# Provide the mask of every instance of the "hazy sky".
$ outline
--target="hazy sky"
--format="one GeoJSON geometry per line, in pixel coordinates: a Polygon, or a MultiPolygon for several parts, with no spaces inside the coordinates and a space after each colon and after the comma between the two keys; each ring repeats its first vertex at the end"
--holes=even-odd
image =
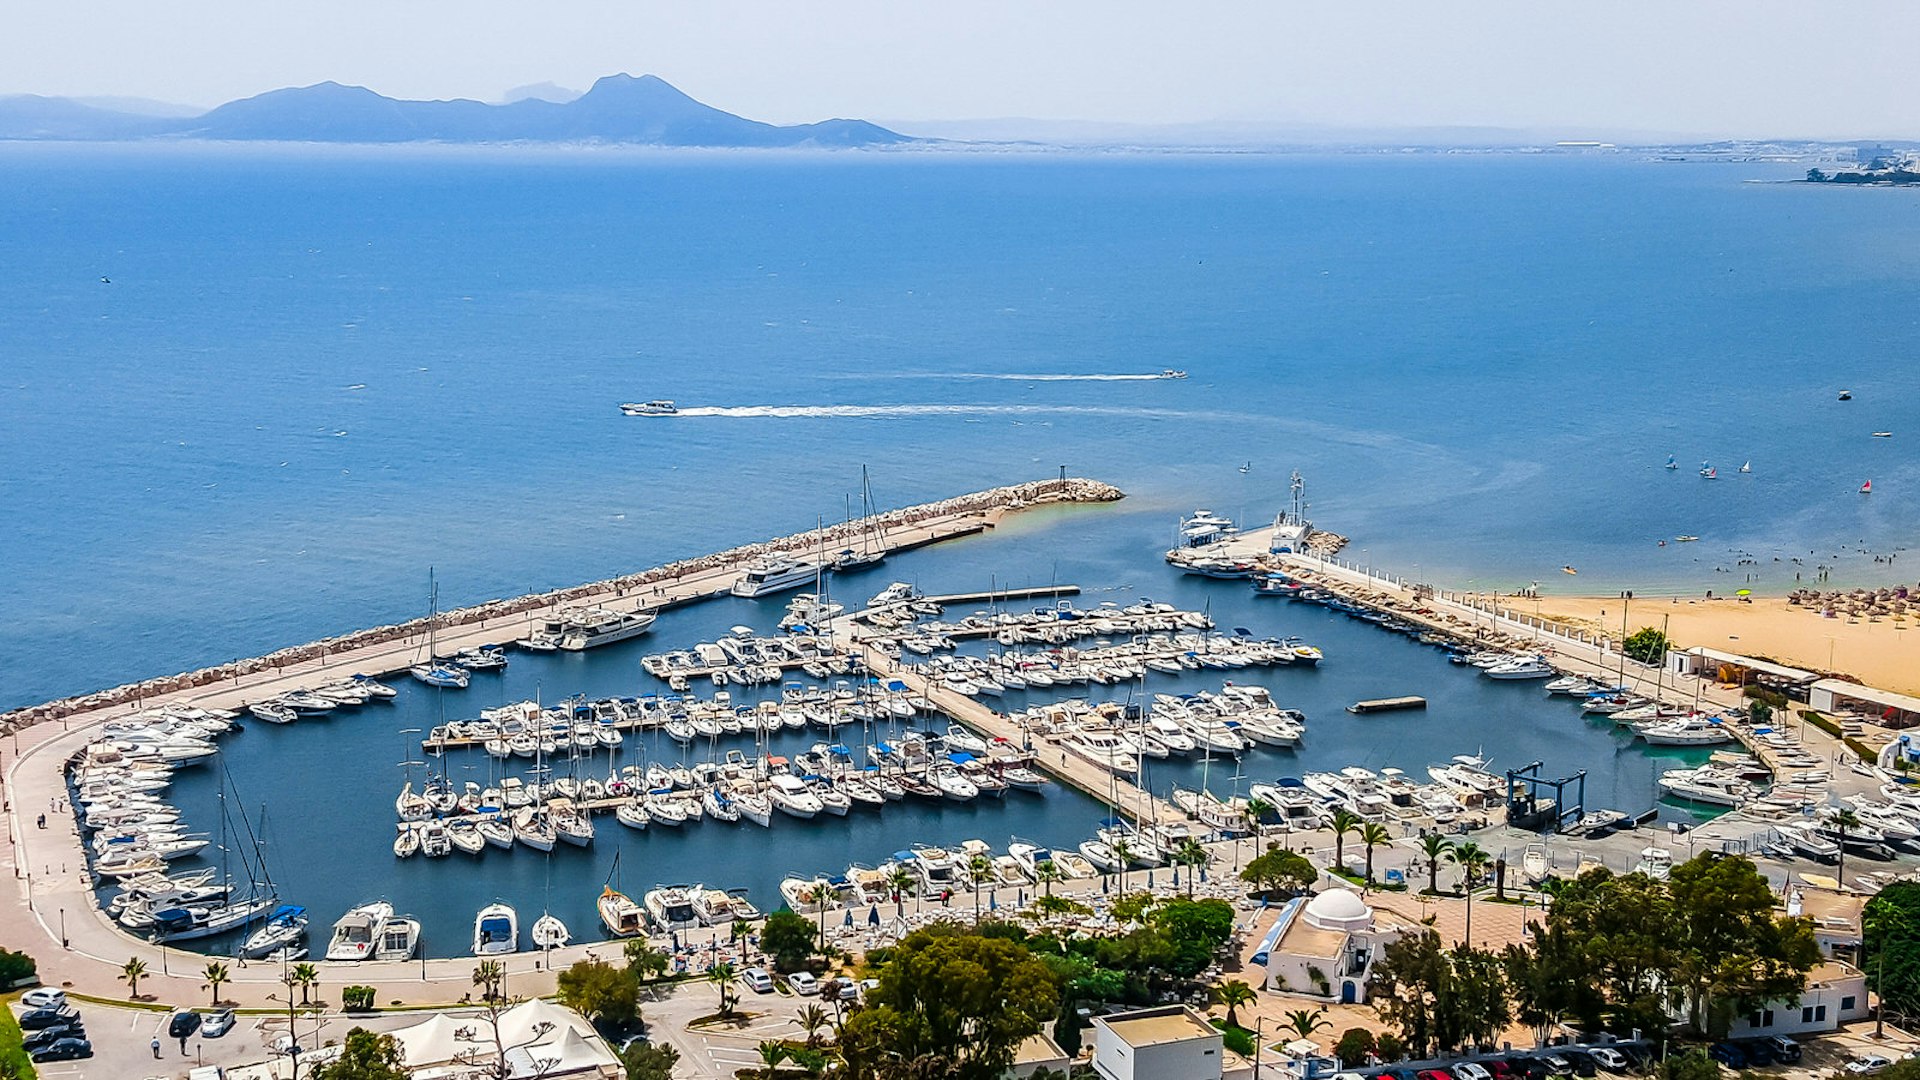
{"type": "Polygon", "coordinates": [[[834,0],[359,0],[14,0],[0,20],[0,93],[140,96],[203,106],[277,87],[337,79],[397,96],[495,98],[508,87],[547,80],[580,89],[606,72],[656,73],[703,100],[746,115],[785,123],[840,115],[925,120],[1026,117],[1154,124],[1229,122],[1355,126],[1481,125],[1580,133],[1629,131],[1768,136],[1891,137],[1920,135],[1912,76],[1920,64],[1920,2],[1869,0],[1611,0],[1450,3],[1444,0],[1168,2],[1040,0],[845,2],[834,0]]]}

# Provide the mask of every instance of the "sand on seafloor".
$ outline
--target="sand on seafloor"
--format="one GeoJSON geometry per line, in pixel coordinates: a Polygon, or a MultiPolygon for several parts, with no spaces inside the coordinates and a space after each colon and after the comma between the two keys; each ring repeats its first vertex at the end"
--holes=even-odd
{"type": "MultiPolygon", "coordinates": [[[[1635,598],[1626,606],[1628,632],[1645,627],[1661,628],[1665,619],[1669,635],[1677,648],[1704,647],[1765,659],[1817,672],[1845,673],[1872,687],[1920,696],[1920,616],[1867,618],[1823,617],[1817,609],[1793,605],[1780,597],[1724,598],[1635,598]]],[[[1624,604],[1620,597],[1593,598],[1542,596],[1537,603],[1537,614],[1619,638],[1624,604]]],[[[1535,613],[1536,600],[1517,597],[1508,602],[1516,613],[1535,613]]]]}

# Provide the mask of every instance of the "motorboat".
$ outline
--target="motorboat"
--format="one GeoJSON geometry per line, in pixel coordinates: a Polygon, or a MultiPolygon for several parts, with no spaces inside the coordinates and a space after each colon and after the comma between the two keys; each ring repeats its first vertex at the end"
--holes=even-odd
{"type": "Polygon", "coordinates": [[[645,930],[645,910],[625,894],[607,884],[596,904],[601,921],[611,935],[618,937],[627,937],[643,934],[645,930]]]}
{"type": "Polygon", "coordinates": [[[420,937],[421,921],[411,916],[396,916],[386,920],[381,929],[373,951],[373,959],[377,961],[398,961],[411,959],[416,952],[420,937]]]}
{"type": "Polygon", "coordinates": [[[475,919],[472,946],[472,953],[476,956],[504,955],[518,952],[517,914],[512,907],[497,901],[480,909],[475,919]]]}
{"type": "Polygon", "coordinates": [[[1514,660],[1483,669],[1483,674],[1490,678],[1498,680],[1528,680],[1554,677],[1559,673],[1543,659],[1536,657],[1529,657],[1514,660]]]}
{"type": "Polygon", "coordinates": [[[1537,884],[1545,879],[1549,873],[1549,863],[1544,846],[1536,844],[1527,846],[1523,855],[1522,868],[1526,881],[1537,884]]]}
{"type": "Polygon", "coordinates": [[[691,889],[687,886],[662,886],[646,892],[643,901],[646,912],[656,930],[663,933],[692,929],[699,925],[699,920],[693,906],[691,889]]]}
{"type": "Polygon", "coordinates": [[[1672,852],[1664,848],[1650,846],[1642,849],[1639,859],[1632,872],[1641,873],[1656,881],[1665,881],[1670,875],[1673,864],[1672,852]]]}
{"type": "Polygon", "coordinates": [[[548,949],[563,947],[569,943],[570,934],[563,921],[550,913],[545,913],[535,921],[530,929],[530,937],[537,948],[548,949]]]}
{"type": "Polygon", "coordinates": [[[919,873],[925,890],[924,895],[932,895],[944,890],[955,888],[959,884],[960,864],[954,855],[945,849],[926,845],[915,845],[907,855],[919,873]]]}
{"type": "Polygon", "coordinates": [[[446,827],[438,821],[431,821],[420,826],[417,831],[419,836],[421,853],[430,858],[442,857],[452,852],[452,842],[446,827]]]}
{"type": "Polygon", "coordinates": [[[695,886],[691,891],[695,913],[703,925],[712,926],[733,921],[738,913],[733,896],[724,890],[695,886]]]}
{"type": "Polygon", "coordinates": [[[1063,750],[1104,770],[1128,777],[1138,772],[1138,759],[1112,734],[1083,730],[1070,735],[1060,743],[1063,750]]]}
{"type": "Polygon", "coordinates": [[[751,563],[743,576],[731,586],[730,591],[733,596],[752,598],[770,595],[799,587],[814,579],[817,573],[816,567],[792,559],[776,558],[760,558],[751,563]]]}
{"type": "Polygon", "coordinates": [[[353,907],[334,924],[325,955],[328,961],[356,961],[368,959],[377,943],[379,932],[393,915],[393,906],[382,899],[353,907]]]}
{"type": "Polygon", "coordinates": [[[790,816],[803,819],[813,818],[825,808],[820,799],[800,777],[787,774],[772,777],[766,794],[776,808],[790,816]]]}
{"type": "Polygon", "coordinates": [[[658,617],[654,613],[641,611],[622,613],[603,608],[588,608],[572,612],[557,642],[558,649],[566,651],[581,651],[634,638],[649,631],[658,617]]]}
{"type": "Polygon", "coordinates": [[[629,402],[620,405],[621,412],[627,416],[674,416],[679,411],[674,401],[665,399],[657,399],[643,402],[629,402]]]}
{"type": "Polygon", "coordinates": [[[1691,802],[1737,808],[1756,794],[1753,786],[1745,780],[1710,766],[1698,768],[1669,770],[1657,779],[1657,784],[1667,796],[1691,802]]]}
{"type": "Polygon", "coordinates": [[[1732,733],[1716,720],[1701,720],[1688,717],[1669,721],[1642,722],[1633,726],[1635,733],[1650,745],[1681,746],[1702,746],[1719,745],[1735,741],[1732,733]]]}
{"type": "Polygon", "coordinates": [[[271,912],[264,923],[244,940],[238,948],[237,955],[247,959],[259,959],[279,949],[304,941],[308,924],[305,907],[282,904],[271,912]]]}
{"type": "Polygon", "coordinates": [[[1078,848],[1079,854],[1102,873],[1107,873],[1122,869],[1117,853],[1104,841],[1096,839],[1090,839],[1079,843],[1078,848]]]}

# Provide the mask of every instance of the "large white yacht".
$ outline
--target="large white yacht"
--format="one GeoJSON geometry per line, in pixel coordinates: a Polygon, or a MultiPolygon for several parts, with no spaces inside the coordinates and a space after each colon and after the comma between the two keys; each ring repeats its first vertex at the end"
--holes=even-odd
{"type": "Polygon", "coordinates": [[[562,650],[577,651],[630,639],[648,631],[657,619],[651,612],[622,613],[602,608],[591,608],[576,612],[560,635],[558,646],[562,650]]]}
{"type": "Polygon", "coordinates": [[[353,961],[369,959],[379,943],[380,933],[394,912],[392,905],[383,899],[353,907],[335,924],[324,958],[330,961],[353,961]]]}
{"type": "Polygon", "coordinates": [[[798,587],[814,579],[817,571],[815,567],[791,559],[775,558],[761,558],[750,564],[744,576],[732,585],[732,595],[751,598],[770,595],[798,587]]]}
{"type": "Polygon", "coordinates": [[[664,886],[648,891],[644,896],[644,906],[650,919],[658,930],[663,932],[693,929],[701,925],[693,906],[692,888],[682,885],[678,886],[664,886]]]}

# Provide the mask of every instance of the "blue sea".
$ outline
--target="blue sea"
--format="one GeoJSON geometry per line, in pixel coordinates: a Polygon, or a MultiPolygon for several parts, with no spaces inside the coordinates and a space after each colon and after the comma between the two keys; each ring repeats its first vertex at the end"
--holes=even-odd
{"type": "MultiPolygon", "coordinates": [[[[1658,761],[1528,690],[1482,685],[1423,648],[1320,611],[1252,602],[1239,587],[1178,579],[1158,561],[1180,513],[1202,506],[1261,524],[1300,470],[1317,524],[1352,536],[1351,558],[1454,587],[1784,591],[1819,563],[1847,584],[1920,578],[1900,559],[1920,518],[1920,367],[1913,359],[1920,230],[1911,192],[1780,185],[1800,168],[1569,156],[1016,155],[54,146],[0,145],[8,196],[0,202],[0,590],[0,709],[203,665],[425,612],[431,566],[445,607],[594,579],[838,519],[859,503],[862,465],[883,508],[1069,471],[1125,488],[1121,505],[1026,515],[990,537],[910,554],[845,587],[855,599],[898,577],[952,590],[1057,579],[1089,586],[1092,601],[1145,595],[1212,609],[1224,624],[1305,635],[1328,647],[1327,667],[1262,677],[1311,719],[1306,749],[1244,764],[1250,778],[1356,763],[1419,768],[1498,739],[1497,763],[1583,769],[1613,805],[1645,807],[1658,761]],[[1434,699],[1426,716],[1358,720],[1339,710],[1352,699],[1400,692],[1434,699]],[[689,416],[626,419],[619,401],[674,398],[689,416]],[[1112,378],[1184,368],[1186,380],[1112,378]]],[[[780,605],[725,603],[666,616],[649,639],[584,659],[527,659],[457,695],[410,690],[394,707],[237,737],[226,758],[253,817],[264,800],[288,893],[326,915],[377,891],[426,914],[435,951],[458,949],[476,874],[526,909],[546,901],[544,861],[490,853],[481,872],[452,860],[389,869],[384,849],[407,729],[522,696],[636,692],[639,654],[773,619],[780,605]],[[315,822],[339,820],[351,850],[317,861],[315,822]]],[[[724,885],[878,859],[914,840],[1084,837],[1098,806],[1059,792],[1042,801],[816,830],[785,867],[699,836],[633,838],[627,884],[643,888],[688,843],[724,885]]],[[[615,844],[565,855],[563,917],[581,933],[615,844]]],[[[182,800],[211,815],[212,775],[183,784],[182,800]]]]}

